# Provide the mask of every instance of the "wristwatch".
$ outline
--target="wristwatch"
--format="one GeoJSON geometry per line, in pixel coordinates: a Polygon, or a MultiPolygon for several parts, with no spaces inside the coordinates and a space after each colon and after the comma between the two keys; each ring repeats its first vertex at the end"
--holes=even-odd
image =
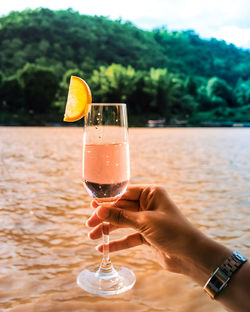
{"type": "Polygon", "coordinates": [[[246,258],[238,252],[236,250],[230,257],[226,259],[226,260],[221,266],[217,268],[207,282],[204,287],[204,289],[212,299],[215,299],[228,284],[230,280],[232,275],[241,267],[241,265],[247,261],[247,258],[246,258]]]}

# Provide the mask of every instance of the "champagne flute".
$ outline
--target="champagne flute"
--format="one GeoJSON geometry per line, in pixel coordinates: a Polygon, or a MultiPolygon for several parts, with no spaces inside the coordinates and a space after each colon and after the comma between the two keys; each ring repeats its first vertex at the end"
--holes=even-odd
{"type": "MultiPolygon", "coordinates": [[[[101,104],[92,103],[85,119],[83,146],[83,165],[82,174],[85,187],[90,195],[102,205],[113,203],[117,201],[126,190],[130,175],[128,133],[126,104],[113,104],[109,103],[101,104]]],[[[112,265],[109,256],[109,223],[103,221],[103,241],[104,245],[103,252],[103,258],[100,265],[94,265],[85,269],[78,275],[77,280],[78,285],[87,292],[104,295],[122,293],[132,288],[135,282],[136,278],[133,272],[125,267],[117,265],[112,265]]]]}

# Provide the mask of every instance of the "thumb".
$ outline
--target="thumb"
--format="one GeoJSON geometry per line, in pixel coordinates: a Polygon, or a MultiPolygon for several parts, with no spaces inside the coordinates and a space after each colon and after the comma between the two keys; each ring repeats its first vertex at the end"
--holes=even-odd
{"type": "Polygon", "coordinates": [[[101,206],[97,209],[96,213],[98,217],[104,221],[109,222],[114,225],[121,226],[127,226],[135,228],[139,228],[140,219],[138,214],[140,214],[138,212],[134,212],[114,207],[107,206],[105,205],[106,206],[101,206]]]}

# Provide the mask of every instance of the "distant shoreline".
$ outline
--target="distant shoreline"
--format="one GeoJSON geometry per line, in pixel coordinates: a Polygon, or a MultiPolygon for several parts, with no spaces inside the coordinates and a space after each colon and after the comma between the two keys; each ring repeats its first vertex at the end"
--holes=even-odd
{"type": "MultiPolygon", "coordinates": [[[[250,128],[250,122],[216,122],[212,123],[208,122],[201,122],[203,123],[192,125],[194,124],[178,125],[170,125],[172,124],[166,125],[156,126],[150,127],[146,125],[132,125],[128,127],[130,128],[147,128],[151,129],[176,128],[250,128]]],[[[68,128],[66,127],[75,128],[82,127],[83,125],[73,123],[69,124],[61,124],[53,123],[40,124],[35,125],[33,124],[28,125],[26,124],[11,123],[7,123],[5,124],[0,124],[0,127],[49,127],[68,128]]]]}

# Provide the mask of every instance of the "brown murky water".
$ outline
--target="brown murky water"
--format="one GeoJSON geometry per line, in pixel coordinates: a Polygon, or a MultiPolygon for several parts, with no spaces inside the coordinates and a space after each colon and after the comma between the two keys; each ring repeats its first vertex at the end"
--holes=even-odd
{"type": "MultiPolygon", "coordinates": [[[[164,271],[153,261],[150,250],[143,246],[112,254],[113,263],[127,265],[133,269],[137,277],[137,283],[131,291],[117,296],[101,297],[86,293],[76,286],[76,275],[87,265],[99,263],[101,257],[94,249],[96,242],[90,241],[87,237],[88,230],[82,225],[91,211],[89,207],[90,199],[81,183],[81,154],[82,128],[21,128],[1,127],[0,132],[0,304],[0,311],[44,311],[48,312],[67,311],[149,311],[217,312],[225,310],[210,300],[201,288],[187,278],[164,271]]],[[[197,226],[211,236],[249,257],[250,253],[250,129],[130,129],[131,161],[131,183],[163,183],[183,211],[197,226]]]]}

